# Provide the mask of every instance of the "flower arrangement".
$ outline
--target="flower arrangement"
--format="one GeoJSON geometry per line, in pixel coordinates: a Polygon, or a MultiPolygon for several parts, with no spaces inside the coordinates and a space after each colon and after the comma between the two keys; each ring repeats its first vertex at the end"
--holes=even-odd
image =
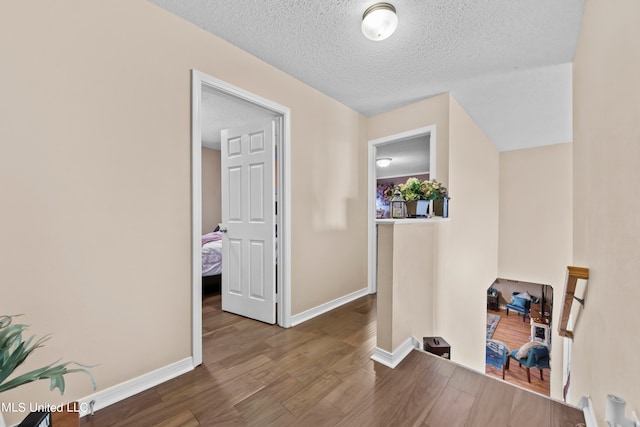
{"type": "Polygon", "coordinates": [[[435,200],[447,197],[447,189],[442,184],[435,180],[429,180],[421,181],[414,177],[412,177],[407,180],[405,184],[400,184],[399,187],[401,194],[405,201],[424,200],[435,200]]]}

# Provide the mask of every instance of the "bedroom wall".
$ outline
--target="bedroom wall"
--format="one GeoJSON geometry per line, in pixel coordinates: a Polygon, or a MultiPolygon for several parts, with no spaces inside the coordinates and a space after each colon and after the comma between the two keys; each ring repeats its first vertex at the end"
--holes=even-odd
{"type": "Polygon", "coordinates": [[[221,174],[220,151],[206,148],[202,148],[202,230],[203,234],[214,230],[221,221],[221,174]]]}
{"type": "MultiPolygon", "coordinates": [[[[143,0],[123,2],[90,2],[63,0],[54,3],[41,1],[35,15],[32,2],[3,3],[0,23],[0,174],[3,184],[3,220],[0,224],[0,268],[3,273],[0,313],[25,313],[24,320],[35,334],[53,333],[53,339],[30,360],[31,366],[61,358],[99,365],[93,369],[100,391],[190,356],[190,262],[190,70],[194,68],[292,109],[292,310],[293,314],[367,287],[366,196],[366,118],[256,58],[143,0]]],[[[8,401],[69,401],[93,393],[87,378],[72,374],[63,397],[49,391],[47,382],[30,384],[2,395],[8,401]]]]}
{"type": "Polygon", "coordinates": [[[640,336],[635,329],[638,322],[638,311],[635,303],[640,300],[640,245],[640,198],[638,194],[640,147],[640,127],[637,122],[640,115],[640,28],[637,24],[640,13],[640,2],[633,0],[608,1],[591,0],[586,3],[585,14],[573,65],[574,99],[573,193],[574,197],[573,226],[573,265],[589,267],[590,275],[585,296],[586,304],[575,327],[570,393],[573,404],[583,395],[591,395],[600,425],[604,425],[605,402],[607,393],[618,395],[627,401],[627,417],[633,409],[640,414],[639,367],[636,357],[640,351],[640,336]]]}
{"type": "MultiPolygon", "coordinates": [[[[559,320],[567,265],[572,265],[572,237],[573,205],[572,186],[573,180],[572,143],[566,143],[500,153],[500,208],[498,277],[551,285],[554,289],[553,320],[559,320]]],[[[554,326],[552,340],[551,398],[562,399],[562,374],[563,342],[554,326]]]]}
{"type": "Polygon", "coordinates": [[[422,181],[429,179],[429,174],[414,174],[410,175],[406,175],[390,178],[380,178],[376,180],[377,185],[386,184],[393,184],[397,185],[400,184],[405,183],[408,178],[414,177],[422,181]]]}

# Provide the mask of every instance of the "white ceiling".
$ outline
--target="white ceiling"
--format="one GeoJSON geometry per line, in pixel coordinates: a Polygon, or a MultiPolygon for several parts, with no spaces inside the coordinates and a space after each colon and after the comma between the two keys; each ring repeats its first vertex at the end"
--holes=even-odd
{"type": "Polygon", "coordinates": [[[376,155],[377,158],[391,158],[392,160],[388,167],[383,168],[376,165],[376,178],[387,178],[411,175],[416,175],[429,172],[430,159],[429,154],[429,143],[430,139],[429,135],[422,136],[409,139],[384,145],[377,146],[376,155]]]}
{"type": "Polygon", "coordinates": [[[449,90],[501,151],[571,141],[571,66],[586,0],[392,0],[399,18],[398,30],[390,38],[376,43],[367,39],[360,33],[361,13],[376,0],[150,0],[155,3],[245,50],[367,116],[372,116],[449,90]]]}
{"type": "Polygon", "coordinates": [[[202,94],[202,145],[207,148],[217,150],[221,150],[221,132],[223,129],[243,127],[246,125],[257,123],[263,123],[274,116],[273,112],[211,88],[204,86],[202,94]]]}

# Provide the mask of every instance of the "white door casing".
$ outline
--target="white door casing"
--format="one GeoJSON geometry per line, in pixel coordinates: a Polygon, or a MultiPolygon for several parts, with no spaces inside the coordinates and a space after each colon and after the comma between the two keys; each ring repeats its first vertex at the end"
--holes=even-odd
{"type": "Polygon", "coordinates": [[[202,188],[202,164],[201,160],[202,140],[202,105],[203,89],[208,88],[228,94],[239,100],[243,100],[271,111],[280,118],[278,164],[278,220],[279,224],[278,237],[278,266],[277,271],[279,284],[277,317],[279,325],[286,328],[291,327],[291,266],[288,261],[291,257],[291,179],[291,112],[289,108],[193,69],[191,73],[192,78],[191,119],[191,219],[192,223],[191,262],[191,336],[192,340],[191,353],[194,368],[202,363],[202,282],[201,278],[202,188]]]}
{"type": "Polygon", "coordinates": [[[267,123],[222,131],[221,167],[222,224],[221,231],[227,230],[223,235],[222,286],[222,310],[271,324],[276,323],[275,260],[275,196],[273,188],[274,180],[274,147],[276,127],[276,121],[272,120],[267,123]]]}

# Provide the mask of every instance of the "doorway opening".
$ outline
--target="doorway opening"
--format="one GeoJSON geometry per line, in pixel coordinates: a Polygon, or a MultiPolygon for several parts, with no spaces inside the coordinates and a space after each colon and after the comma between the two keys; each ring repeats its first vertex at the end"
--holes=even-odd
{"type": "MultiPolygon", "coordinates": [[[[378,198],[378,178],[387,177],[390,183],[394,180],[405,179],[409,175],[422,175],[427,174],[431,180],[436,179],[436,127],[433,125],[369,141],[368,146],[368,277],[368,289],[371,294],[377,292],[377,233],[376,222],[378,215],[384,215],[384,206],[378,198]],[[380,168],[376,164],[376,160],[382,157],[391,159],[389,172],[378,176],[380,168]],[[421,151],[421,156],[412,156],[412,151],[424,146],[429,147],[421,151]],[[397,158],[394,166],[394,160],[392,156],[397,158]],[[417,158],[418,162],[412,162],[417,158]]],[[[384,181],[379,182],[384,186],[384,181]]]]}
{"type": "Polygon", "coordinates": [[[384,219],[391,218],[390,201],[395,187],[406,182],[412,177],[422,181],[431,179],[430,166],[430,135],[426,134],[404,140],[378,146],[376,156],[376,219],[384,219]]]}
{"type": "Polygon", "coordinates": [[[553,288],[549,285],[499,278],[487,289],[487,329],[486,366],[485,371],[487,375],[503,379],[508,382],[549,397],[551,372],[550,360],[552,328],[553,288]]]}
{"type": "MultiPolygon", "coordinates": [[[[215,212],[203,219],[203,150],[215,149],[221,142],[222,129],[236,129],[250,123],[267,119],[272,125],[261,148],[266,148],[273,157],[266,160],[265,172],[261,176],[251,175],[249,181],[255,183],[262,179],[263,186],[272,203],[265,203],[263,210],[273,226],[273,236],[267,237],[263,246],[267,247],[274,242],[277,233],[277,245],[273,244],[274,255],[273,260],[273,278],[278,286],[273,311],[277,303],[277,324],[283,327],[290,327],[290,264],[290,185],[289,181],[290,171],[290,110],[285,107],[192,69],[192,198],[192,357],[194,366],[202,364],[202,285],[203,271],[209,275],[221,274],[224,280],[224,271],[210,270],[210,265],[203,265],[203,236],[218,228],[218,232],[225,232],[222,211],[217,217],[215,212]]],[[[234,182],[225,182],[221,174],[220,181],[220,206],[230,202],[223,200],[224,189],[229,193],[236,195],[241,191],[229,191],[234,182]]],[[[254,152],[259,140],[254,138],[250,143],[254,152]]],[[[272,261],[268,256],[264,256],[263,266],[272,261]]],[[[223,265],[225,252],[229,250],[227,245],[221,252],[223,265]]],[[[235,268],[243,274],[245,269],[235,268]]],[[[257,252],[254,244],[252,255],[257,252]]],[[[221,168],[225,162],[221,159],[221,168]]],[[[259,277],[254,270],[254,277],[259,277]]],[[[242,265],[236,262],[235,267],[242,265]]]]}

